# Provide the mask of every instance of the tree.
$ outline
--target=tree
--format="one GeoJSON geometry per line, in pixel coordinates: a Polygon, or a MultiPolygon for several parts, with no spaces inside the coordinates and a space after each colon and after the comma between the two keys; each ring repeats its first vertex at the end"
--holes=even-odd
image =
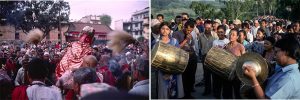
{"type": "Polygon", "coordinates": [[[279,18],[289,19],[293,21],[300,20],[300,12],[299,14],[300,10],[300,1],[298,0],[277,0],[278,3],[277,4],[278,9],[277,7],[276,11],[276,16],[279,18]]]}
{"type": "Polygon", "coordinates": [[[112,22],[111,16],[107,15],[108,14],[104,14],[100,16],[101,25],[102,24],[106,24],[104,25],[110,26],[111,24],[111,20],[112,22]]]}
{"type": "MultiPolygon", "coordinates": [[[[40,29],[45,33],[44,37],[48,35],[51,30],[59,27],[59,23],[62,22],[68,22],[69,19],[70,9],[68,2],[60,1],[14,1],[14,3],[13,4],[17,6],[10,9],[12,14],[8,14],[7,21],[5,22],[15,26],[17,30],[18,29],[23,31],[26,33],[35,28],[39,28],[40,29]]],[[[13,2],[13,1],[9,1],[9,2],[13,2]]]]}
{"type": "Polygon", "coordinates": [[[219,17],[217,18],[223,17],[224,14],[219,10],[221,9],[217,9],[219,8],[212,6],[214,5],[209,4],[205,4],[201,2],[193,1],[190,6],[191,10],[192,8],[196,14],[205,18],[214,18],[219,17]]]}
{"type": "Polygon", "coordinates": [[[246,0],[240,1],[242,0],[230,0],[226,2],[225,3],[225,8],[220,9],[224,12],[224,13],[226,17],[226,18],[231,19],[241,19],[243,20],[255,17],[254,12],[255,14],[254,10],[255,6],[255,1],[251,0],[246,0]]]}
{"type": "Polygon", "coordinates": [[[15,10],[17,7],[17,3],[19,2],[15,1],[1,1],[0,4],[0,24],[3,25],[11,23],[11,22],[8,21],[8,19],[12,16],[13,10],[15,10]]]}

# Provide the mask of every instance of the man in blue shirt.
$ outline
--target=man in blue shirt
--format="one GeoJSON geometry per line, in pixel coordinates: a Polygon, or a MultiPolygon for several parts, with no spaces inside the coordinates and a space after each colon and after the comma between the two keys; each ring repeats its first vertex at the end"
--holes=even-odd
{"type": "Polygon", "coordinates": [[[298,63],[296,59],[299,59],[300,51],[300,45],[298,41],[295,37],[295,36],[290,35],[292,36],[286,36],[286,37],[282,39],[277,41],[275,45],[276,60],[278,65],[276,66],[275,73],[267,80],[269,80],[266,87],[265,92],[264,92],[259,83],[255,75],[255,71],[250,67],[252,66],[246,66],[244,73],[247,76],[252,80],[254,90],[257,97],[258,98],[263,99],[267,98],[276,99],[300,99],[300,85],[299,87],[300,81],[300,76],[299,67],[298,63]]]}

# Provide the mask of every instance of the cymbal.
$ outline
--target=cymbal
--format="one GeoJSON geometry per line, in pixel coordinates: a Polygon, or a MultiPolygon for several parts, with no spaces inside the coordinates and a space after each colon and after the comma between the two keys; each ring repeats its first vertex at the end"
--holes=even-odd
{"type": "Polygon", "coordinates": [[[246,76],[244,74],[244,67],[242,66],[248,65],[252,67],[256,72],[256,77],[260,84],[264,84],[262,83],[267,79],[268,73],[268,65],[264,58],[259,54],[257,53],[251,52],[249,52],[244,54],[240,57],[239,57],[236,63],[236,72],[237,76],[245,85],[252,86],[254,85],[250,79],[246,76]]]}

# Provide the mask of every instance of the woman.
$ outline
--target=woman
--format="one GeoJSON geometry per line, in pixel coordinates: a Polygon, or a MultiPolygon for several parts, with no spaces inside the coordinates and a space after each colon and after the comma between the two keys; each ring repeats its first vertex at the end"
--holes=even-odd
{"type": "Polygon", "coordinates": [[[252,81],[254,90],[257,97],[262,99],[266,98],[275,99],[300,99],[300,85],[299,87],[300,82],[299,75],[300,77],[299,66],[297,61],[300,57],[300,45],[298,41],[292,36],[289,36],[277,41],[275,45],[276,60],[277,64],[275,69],[275,73],[269,78],[267,79],[268,81],[267,85],[264,92],[257,80],[255,71],[250,67],[252,66],[245,66],[244,74],[252,81]]]}
{"type": "Polygon", "coordinates": [[[266,59],[267,62],[270,67],[269,68],[269,76],[273,74],[274,70],[275,60],[275,53],[274,49],[275,39],[272,37],[267,37],[264,41],[264,47],[265,49],[262,56],[266,59]]]}
{"type": "MultiPolygon", "coordinates": [[[[222,83],[223,85],[223,98],[226,99],[230,99],[234,98],[233,95],[233,90],[231,89],[235,89],[234,90],[235,99],[239,99],[241,98],[240,95],[240,81],[236,78],[234,78],[233,81],[226,81],[226,80],[222,83]]],[[[232,53],[232,54],[236,56],[240,56],[245,53],[245,49],[243,45],[239,43],[238,44],[237,38],[238,40],[238,30],[236,29],[232,29],[230,32],[229,36],[231,37],[229,39],[230,41],[225,48],[227,50],[232,53]]]]}
{"type": "MultiPolygon", "coordinates": [[[[182,78],[181,74],[169,74],[165,73],[160,70],[158,70],[158,87],[157,85],[158,91],[158,98],[161,99],[176,98],[180,98],[184,96],[183,93],[184,93],[183,91],[182,78]]],[[[159,40],[164,43],[178,47],[179,47],[179,45],[178,41],[174,38],[170,37],[171,29],[171,28],[168,22],[165,22],[161,23],[159,28],[160,30],[160,38],[159,40]]]]}
{"type": "Polygon", "coordinates": [[[260,27],[257,31],[256,38],[254,42],[248,45],[250,46],[247,46],[247,50],[251,52],[255,52],[260,54],[261,56],[263,54],[264,48],[264,42],[265,34],[266,34],[264,30],[261,28],[260,27]]]}
{"type": "Polygon", "coordinates": [[[244,30],[240,30],[238,33],[238,42],[244,45],[245,46],[249,44],[250,43],[246,40],[247,38],[247,34],[244,30]]]}
{"type": "Polygon", "coordinates": [[[236,56],[240,56],[245,53],[245,49],[244,46],[237,41],[238,39],[238,30],[236,29],[232,29],[230,32],[230,37],[229,39],[230,41],[225,48],[225,49],[229,51],[236,56]]]}

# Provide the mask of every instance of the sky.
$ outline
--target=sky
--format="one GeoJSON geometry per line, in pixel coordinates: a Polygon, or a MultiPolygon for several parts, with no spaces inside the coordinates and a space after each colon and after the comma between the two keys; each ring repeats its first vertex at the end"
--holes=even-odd
{"type": "Polygon", "coordinates": [[[70,8],[70,18],[68,19],[73,19],[78,20],[87,15],[99,15],[106,14],[111,16],[112,18],[111,28],[113,29],[115,28],[114,23],[115,21],[123,19],[124,20],[128,20],[130,19],[132,14],[136,11],[141,10],[147,7],[149,7],[149,0],[67,0],[65,1],[69,2],[70,8]]]}

